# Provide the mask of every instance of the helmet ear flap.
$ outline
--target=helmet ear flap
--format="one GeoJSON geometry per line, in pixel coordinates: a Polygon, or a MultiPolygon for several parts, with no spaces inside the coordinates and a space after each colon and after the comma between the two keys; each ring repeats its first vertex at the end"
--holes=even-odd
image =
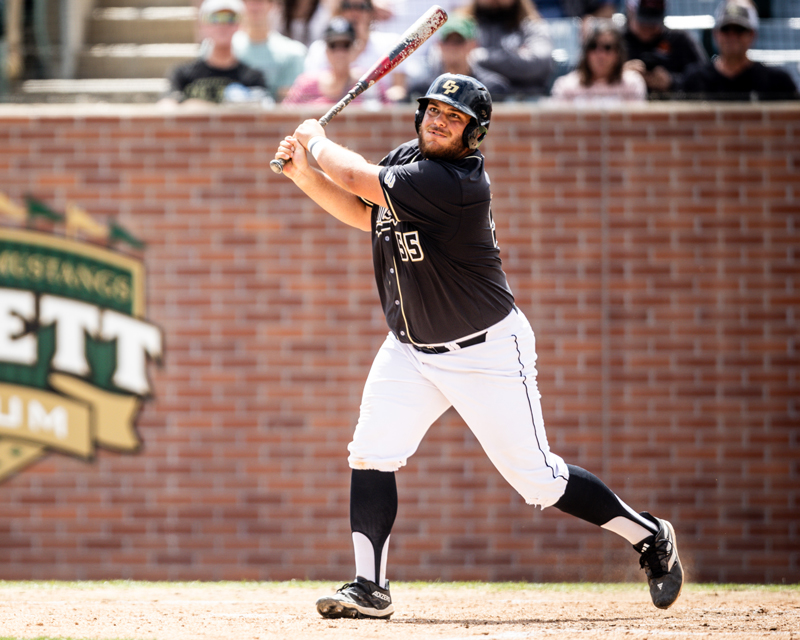
{"type": "Polygon", "coordinates": [[[427,108],[428,100],[419,100],[419,105],[415,113],[415,120],[414,120],[416,132],[419,133],[419,132],[424,115],[427,108]]]}
{"type": "Polygon", "coordinates": [[[488,133],[488,128],[484,126],[479,125],[474,118],[471,118],[462,135],[462,139],[465,146],[471,150],[474,150],[478,148],[488,133]]]}

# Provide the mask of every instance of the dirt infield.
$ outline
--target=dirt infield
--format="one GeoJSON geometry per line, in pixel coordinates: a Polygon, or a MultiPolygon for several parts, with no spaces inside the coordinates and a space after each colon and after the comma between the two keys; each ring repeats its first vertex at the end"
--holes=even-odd
{"type": "Polygon", "coordinates": [[[679,601],[669,611],[659,611],[651,605],[645,585],[425,585],[397,583],[391,589],[397,611],[390,621],[358,620],[323,620],[315,613],[313,601],[337,585],[317,583],[210,583],[0,583],[0,638],[44,638],[160,640],[301,640],[426,639],[445,640],[471,638],[491,640],[545,638],[592,640],[640,640],[646,638],[721,638],[733,640],[800,640],[800,587],[783,588],[687,586],[679,601]]]}

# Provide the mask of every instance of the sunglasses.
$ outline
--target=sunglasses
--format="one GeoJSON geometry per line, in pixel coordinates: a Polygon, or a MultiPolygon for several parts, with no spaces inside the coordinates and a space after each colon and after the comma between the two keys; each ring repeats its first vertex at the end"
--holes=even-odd
{"type": "Polygon", "coordinates": [[[352,45],[352,41],[336,41],[327,43],[327,48],[331,50],[346,50],[350,49],[352,45]]]}
{"type": "Polygon", "coordinates": [[[720,29],[721,32],[727,34],[733,33],[738,35],[742,35],[749,32],[749,30],[741,26],[737,25],[726,25],[720,29]]]}
{"type": "Polygon", "coordinates": [[[591,43],[587,45],[587,50],[590,51],[600,50],[608,53],[616,50],[616,46],[609,44],[602,44],[596,43],[591,43]]]}
{"type": "Polygon", "coordinates": [[[205,17],[205,21],[209,24],[220,25],[233,25],[239,23],[239,17],[237,14],[230,11],[219,11],[214,13],[210,14],[205,17]]]}
{"type": "Polygon", "coordinates": [[[372,6],[367,3],[356,3],[344,2],[341,6],[341,10],[344,11],[351,10],[368,11],[372,10],[372,6]]]}

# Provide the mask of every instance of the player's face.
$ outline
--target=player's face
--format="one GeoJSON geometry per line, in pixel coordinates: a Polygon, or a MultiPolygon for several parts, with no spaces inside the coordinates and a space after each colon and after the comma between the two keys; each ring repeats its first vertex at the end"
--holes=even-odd
{"type": "Polygon", "coordinates": [[[469,153],[463,142],[463,132],[470,120],[469,116],[445,103],[431,99],[428,103],[420,128],[418,136],[420,150],[425,157],[431,159],[454,160],[461,158],[469,153]]]}

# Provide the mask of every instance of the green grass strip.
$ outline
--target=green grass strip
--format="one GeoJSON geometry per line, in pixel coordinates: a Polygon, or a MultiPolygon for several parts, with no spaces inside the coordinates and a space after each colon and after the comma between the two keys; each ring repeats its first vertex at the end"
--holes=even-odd
{"type": "MultiPolygon", "coordinates": [[[[159,589],[168,588],[210,589],[225,588],[235,588],[253,590],[263,590],[297,588],[329,588],[336,581],[304,580],[278,581],[147,581],[125,580],[97,581],[58,581],[54,580],[32,581],[0,581],[0,589],[46,590],[65,589],[83,589],[88,590],[113,587],[121,590],[147,588],[159,589]]],[[[497,591],[532,591],[561,593],[581,591],[600,592],[616,592],[647,587],[644,582],[628,583],[539,583],[517,582],[439,582],[393,581],[391,586],[407,589],[436,589],[457,590],[461,589],[497,591]]],[[[719,591],[800,592],[800,584],[740,584],[690,583],[683,588],[698,592],[719,591]]]]}

